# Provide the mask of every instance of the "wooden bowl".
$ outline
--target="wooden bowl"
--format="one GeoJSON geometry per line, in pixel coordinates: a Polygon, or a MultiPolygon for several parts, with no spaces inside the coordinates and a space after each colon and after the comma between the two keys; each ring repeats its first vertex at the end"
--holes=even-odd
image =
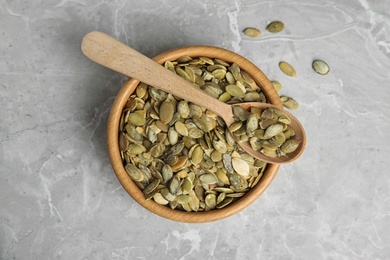
{"type": "MultiPolygon", "coordinates": [[[[261,179],[258,184],[254,187],[245,195],[235,202],[221,209],[216,209],[205,212],[186,212],[161,205],[151,200],[145,200],[143,193],[130,178],[125,169],[121,157],[118,142],[119,127],[121,115],[129,97],[135,90],[140,81],[133,79],[129,79],[120,90],[112,106],[108,122],[107,136],[108,150],[111,163],[115,173],[119,181],[130,196],[146,209],[162,217],[172,220],[181,222],[196,223],[210,222],[222,219],[230,216],[239,212],[248,206],[258,198],[266,189],[270,184],[275,176],[279,168],[279,164],[268,164],[261,179]]],[[[249,73],[260,87],[270,103],[282,107],[280,99],[272,84],[262,71],[249,61],[243,57],[233,52],[220,48],[208,46],[191,46],[171,50],[157,56],[153,59],[161,64],[168,60],[172,61],[184,55],[195,57],[203,56],[213,58],[219,58],[231,63],[234,62],[242,69],[249,73]]]]}

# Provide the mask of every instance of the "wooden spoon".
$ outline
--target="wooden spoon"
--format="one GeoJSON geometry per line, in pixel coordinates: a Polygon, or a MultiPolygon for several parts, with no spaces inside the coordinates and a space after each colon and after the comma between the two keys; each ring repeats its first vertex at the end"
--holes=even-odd
{"type": "MultiPolygon", "coordinates": [[[[179,76],[147,57],[108,35],[101,32],[90,32],[84,38],[82,42],[81,49],[85,56],[99,64],[133,78],[183,99],[201,106],[221,116],[228,126],[235,122],[233,116],[232,105],[221,102],[200,89],[192,83],[179,76]]],[[[286,111],[283,111],[291,118],[291,124],[301,142],[296,151],[285,156],[272,158],[264,155],[258,151],[252,149],[249,142],[237,142],[247,153],[260,160],[269,163],[288,163],[298,158],[302,153],[305,147],[306,142],[306,138],[303,127],[295,117],[286,111]]],[[[282,108],[268,103],[252,102],[235,104],[234,106],[238,105],[246,109],[250,107],[255,107],[263,109],[271,108],[282,108]]]]}

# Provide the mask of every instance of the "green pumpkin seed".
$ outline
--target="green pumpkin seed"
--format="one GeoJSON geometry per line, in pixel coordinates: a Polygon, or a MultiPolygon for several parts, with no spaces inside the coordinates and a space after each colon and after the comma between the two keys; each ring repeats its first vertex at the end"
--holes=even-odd
{"type": "Polygon", "coordinates": [[[225,207],[233,202],[234,198],[230,197],[226,197],[223,201],[216,206],[217,209],[220,209],[225,207]]]}
{"type": "Polygon", "coordinates": [[[265,131],[264,135],[267,139],[268,138],[272,137],[278,134],[283,131],[284,126],[280,124],[275,124],[268,126],[266,130],[265,131]]]}
{"type": "Polygon", "coordinates": [[[282,86],[280,82],[276,81],[271,81],[272,84],[277,92],[279,92],[282,88],[282,86]]]}
{"type": "Polygon", "coordinates": [[[281,149],[284,153],[291,153],[295,151],[298,147],[300,143],[301,142],[297,139],[290,139],[288,140],[282,144],[281,149]]]}
{"type": "Polygon", "coordinates": [[[208,194],[205,198],[205,202],[207,206],[211,209],[214,209],[216,206],[217,198],[215,194],[208,194]]]}
{"type": "Polygon", "coordinates": [[[155,194],[154,194],[153,198],[155,202],[161,205],[166,205],[170,202],[164,198],[161,194],[162,193],[157,193],[155,194]]]}
{"type": "Polygon", "coordinates": [[[274,21],[267,25],[266,30],[267,30],[272,33],[276,33],[281,32],[284,28],[284,24],[280,21],[274,21]]]}
{"type": "Polygon", "coordinates": [[[192,152],[192,156],[191,160],[194,165],[196,165],[200,164],[200,163],[203,159],[203,149],[199,146],[197,146],[194,150],[193,154],[192,152]]]}
{"type": "Polygon", "coordinates": [[[131,179],[135,181],[140,182],[144,179],[144,175],[142,173],[135,165],[131,164],[126,164],[125,169],[128,174],[131,178],[131,179]]]}
{"type": "Polygon", "coordinates": [[[213,174],[209,173],[210,174],[205,174],[200,176],[199,178],[202,183],[209,184],[214,184],[218,182],[218,178],[213,174]]]}
{"type": "Polygon", "coordinates": [[[330,69],[327,63],[321,60],[314,60],[312,64],[312,69],[313,67],[314,71],[318,73],[318,74],[325,75],[329,73],[330,69]]]}
{"type": "Polygon", "coordinates": [[[279,67],[282,72],[287,75],[291,77],[296,77],[296,72],[295,68],[288,63],[283,61],[279,63],[279,67]]]}
{"type": "Polygon", "coordinates": [[[190,109],[187,101],[186,101],[183,100],[179,102],[177,106],[177,110],[182,118],[188,118],[190,113],[190,109]]]}
{"type": "Polygon", "coordinates": [[[249,165],[245,160],[238,158],[232,158],[232,165],[235,171],[240,175],[245,177],[249,176],[249,165]]]}
{"type": "Polygon", "coordinates": [[[178,195],[177,198],[176,202],[180,204],[189,203],[191,200],[191,196],[187,195],[178,195]]]}
{"type": "Polygon", "coordinates": [[[282,104],[283,102],[283,106],[291,110],[296,110],[299,106],[298,102],[294,99],[290,97],[286,96],[282,96],[280,97],[282,104]]]}
{"type": "Polygon", "coordinates": [[[175,108],[173,103],[169,100],[165,100],[161,105],[160,110],[160,121],[164,124],[168,124],[172,119],[175,112],[175,108]]]}
{"type": "Polygon", "coordinates": [[[252,37],[259,37],[261,33],[261,31],[259,29],[251,27],[247,27],[249,28],[245,28],[243,32],[244,32],[245,35],[252,37]]]}
{"type": "Polygon", "coordinates": [[[160,181],[159,179],[156,179],[148,185],[143,191],[144,194],[148,194],[153,192],[157,187],[159,185],[160,181]]]}

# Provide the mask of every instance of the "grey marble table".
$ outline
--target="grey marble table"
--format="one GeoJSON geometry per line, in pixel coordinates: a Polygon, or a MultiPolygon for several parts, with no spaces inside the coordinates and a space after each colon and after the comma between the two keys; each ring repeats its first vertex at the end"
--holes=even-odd
{"type": "Polygon", "coordinates": [[[390,259],[390,181],[388,165],[390,152],[390,2],[361,0],[339,1],[279,0],[275,1],[249,0],[203,0],[199,1],[177,0],[153,1],[118,0],[114,1],[70,0],[44,1],[28,0],[0,1],[0,259],[390,259]],[[294,97],[301,105],[294,113],[303,123],[307,132],[307,149],[299,160],[281,167],[275,179],[263,195],[246,209],[235,215],[220,221],[202,224],[177,223],[155,215],[138,205],[123,189],[111,168],[106,149],[106,126],[111,104],[126,78],[91,62],[80,53],[80,44],[83,36],[94,29],[106,32],[150,57],[173,48],[196,44],[219,46],[239,53],[258,65],[270,79],[280,81],[284,87],[279,94],[294,97]],[[330,65],[332,71],[326,76],[316,74],[311,67],[313,59],[322,59],[330,65]],[[297,68],[297,78],[291,78],[283,74],[277,66],[282,59],[297,68]],[[277,34],[271,34],[264,29],[273,19],[285,22],[285,29],[277,34]],[[258,38],[248,38],[241,31],[248,26],[260,28],[263,34],[258,38]]]}

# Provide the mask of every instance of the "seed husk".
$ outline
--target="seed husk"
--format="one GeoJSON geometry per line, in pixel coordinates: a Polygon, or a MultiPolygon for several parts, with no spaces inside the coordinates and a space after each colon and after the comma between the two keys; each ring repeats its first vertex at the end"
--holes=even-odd
{"type": "Polygon", "coordinates": [[[280,32],[284,29],[284,25],[283,22],[279,21],[275,21],[271,22],[271,23],[267,25],[266,30],[267,30],[272,33],[276,33],[280,32]]]}
{"type": "Polygon", "coordinates": [[[279,64],[279,67],[282,72],[287,75],[291,77],[296,77],[296,71],[294,67],[288,63],[283,61],[282,60],[279,64]]]}

